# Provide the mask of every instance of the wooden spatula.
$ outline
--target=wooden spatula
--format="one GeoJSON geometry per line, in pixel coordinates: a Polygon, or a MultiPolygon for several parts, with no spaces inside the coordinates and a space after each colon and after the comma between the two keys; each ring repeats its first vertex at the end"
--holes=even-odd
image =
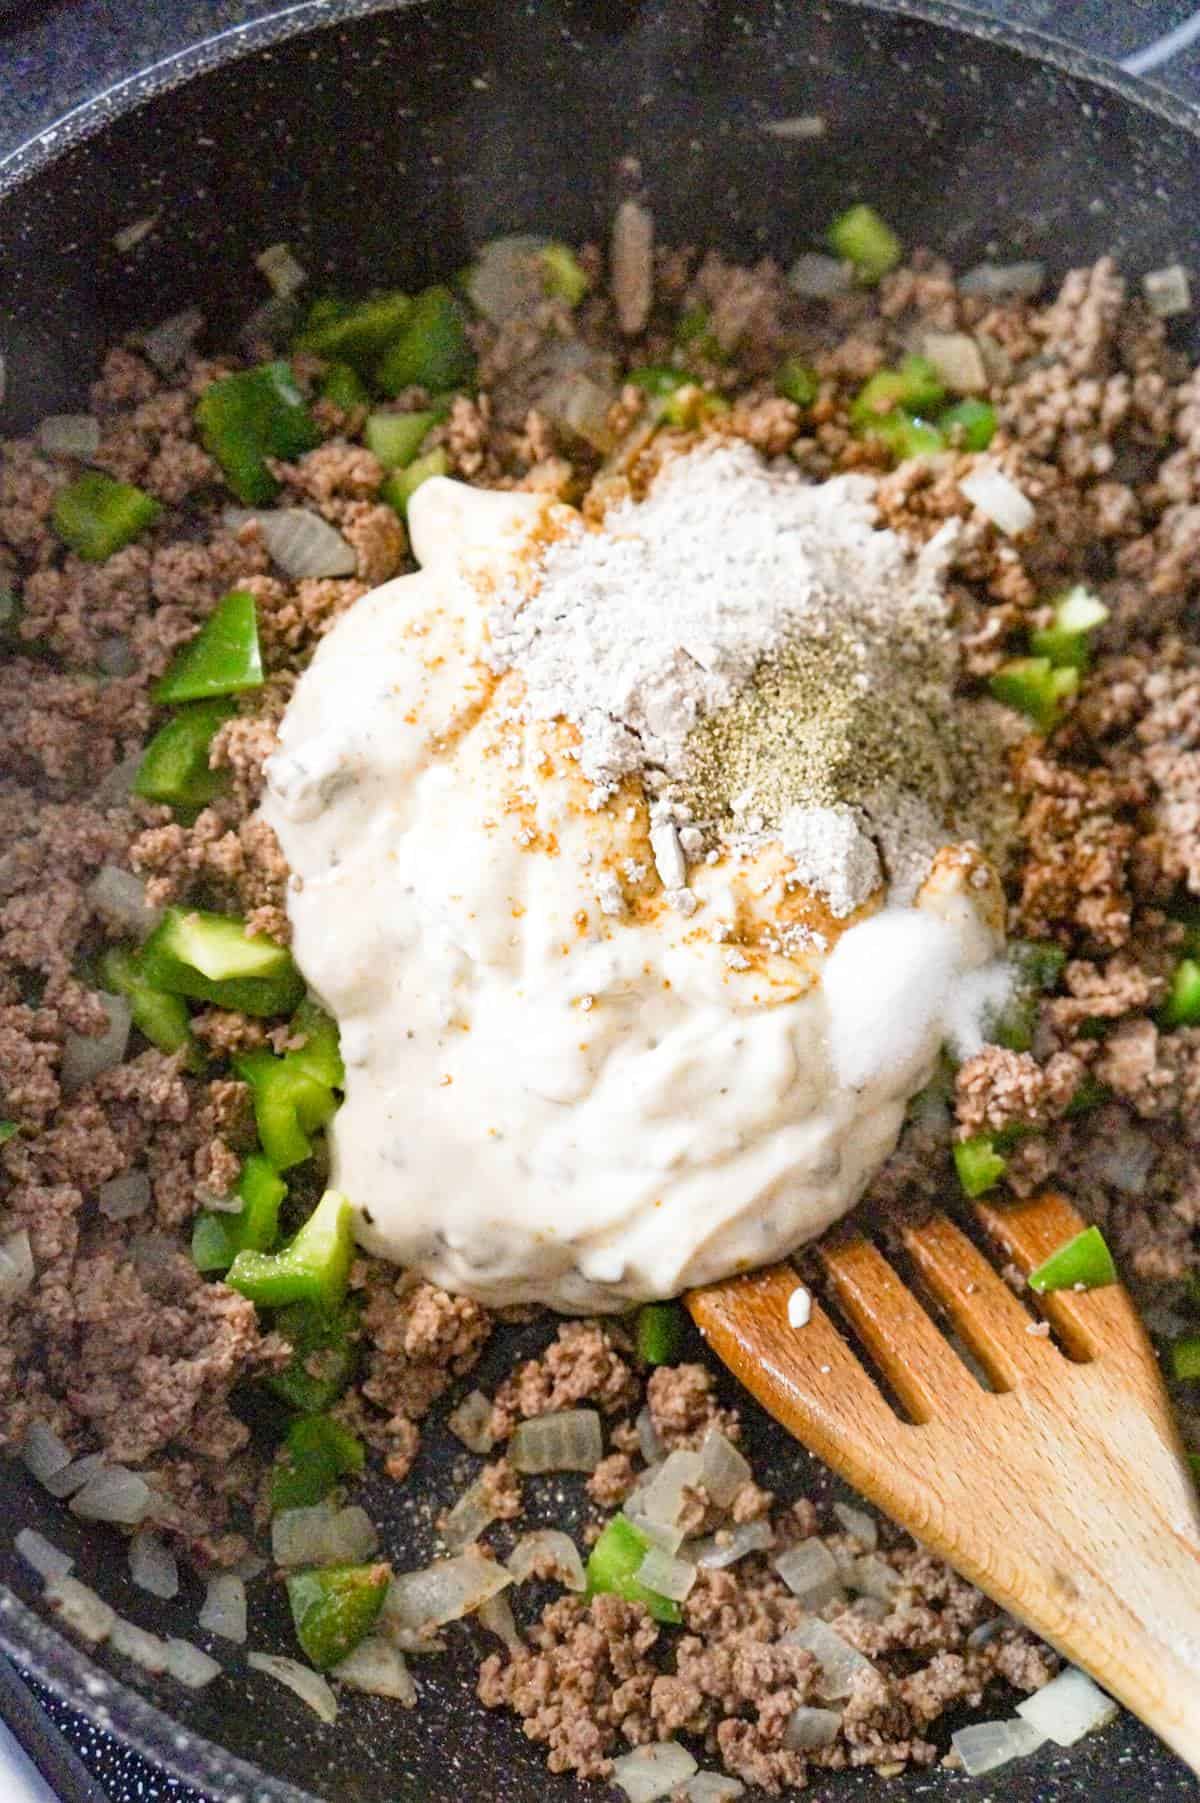
{"type": "MultiPolygon", "coordinates": [[[[818,1301],[799,1330],[788,1323],[788,1300],[800,1280],[787,1264],[690,1293],[687,1304],[709,1345],[772,1415],[855,1488],[1093,1677],[1148,1724],[1190,1767],[1200,1772],[1200,1509],[1153,1352],[1132,1302],[1123,1287],[1049,1293],[1038,1302],[1067,1351],[1060,1350],[968,1237],[943,1213],[904,1231],[906,1251],[924,1286],[994,1386],[986,1390],[880,1251],[862,1233],[835,1233],[817,1248],[833,1301],[911,1419],[901,1418],[818,1301]]],[[[1027,1272],[1084,1227],[1079,1214],[1058,1196],[1007,1206],[977,1205],[979,1217],[1008,1259],[1027,1272]]]]}

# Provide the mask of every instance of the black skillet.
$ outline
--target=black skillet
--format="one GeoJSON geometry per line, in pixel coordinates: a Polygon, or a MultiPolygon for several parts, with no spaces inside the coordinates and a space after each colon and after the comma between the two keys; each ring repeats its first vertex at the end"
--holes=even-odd
{"type": "MultiPolygon", "coordinates": [[[[253,254],[283,237],[322,285],[409,284],[456,269],[480,240],[515,227],[544,227],[573,240],[603,233],[623,159],[635,157],[664,239],[715,245],[744,258],[817,244],[825,221],[857,195],[872,199],[910,241],[937,245],[961,267],[987,255],[1046,258],[1054,273],[1112,250],[1132,273],[1176,260],[1200,266],[1200,115],[1048,40],[930,0],[778,4],[728,0],[308,0],[157,67],[98,100],[0,166],[0,344],[10,373],[0,436],[78,403],[102,345],[197,301],[220,331],[242,320],[255,293],[253,254]],[[764,121],[815,112],[828,121],[823,139],[783,143],[761,131],[764,121]],[[131,253],[114,250],[113,233],[151,215],[157,226],[131,253]]],[[[236,1673],[195,1697],[86,1657],[31,1608],[37,1588],[10,1550],[11,1533],[33,1524],[76,1551],[80,1573],[135,1619],[162,1632],[192,1631],[197,1594],[163,1605],[129,1588],[119,1542],[99,1531],[85,1535],[16,1468],[0,1461],[0,1645],[60,1693],[183,1779],[226,1801],[363,1803],[525,1803],[577,1795],[571,1781],[551,1778],[510,1719],[485,1714],[472,1699],[471,1660],[449,1656],[421,1664],[419,1711],[351,1698],[332,1732],[268,1679],[236,1673]]],[[[1127,1718],[1069,1753],[1045,1753],[977,1783],[938,1769],[892,1782],[865,1770],[819,1781],[809,1794],[830,1803],[986,1798],[1021,1803],[1183,1803],[1197,1785],[1138,1725],[1127,1718]]],[[[457,1442],[435,1423],[411,1483],[398,1493],[376,1483],[367,1501],[401,1567],[429,1556],[433,1515],[464,1483],[457,1442]]],[[[834,1486],[761,1415],[753,1418],[753,1451],[760,1479],[786,1494],[834,1486]]],[[[278,1609],[252,1618],[251,1644],[289,1648],[278,1609]]],[[[571,1503],[551,1493],[539,1504],[544,1522],[572,1521],[571,1503]]],[[[514,1355],[512,1338],[489,1354],[485,1387],[514,1355]]]]}

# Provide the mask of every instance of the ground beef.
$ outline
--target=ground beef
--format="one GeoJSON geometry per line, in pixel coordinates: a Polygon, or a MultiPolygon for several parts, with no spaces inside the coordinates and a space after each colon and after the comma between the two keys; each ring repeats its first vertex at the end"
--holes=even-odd
{"type": "Polygon", "coordinates": [[[590,1402],[608,1414],[629,1407],[637,1391],[634,1374],[617,1349],[610,1326],[597,1322],[568,1322],[559,1328],[557,1338],[541,1358],[524,1363],[498,1388],[489,1429],[496,1440],[506,1439],[521,1420],[590,1402]]]}

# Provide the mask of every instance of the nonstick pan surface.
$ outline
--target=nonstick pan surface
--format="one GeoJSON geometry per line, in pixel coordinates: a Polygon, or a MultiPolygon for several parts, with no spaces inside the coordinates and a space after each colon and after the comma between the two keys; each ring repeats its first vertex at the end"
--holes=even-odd
{"type": "MultiPolygon", "coordinates": [[[[286,238],[319,286],[404,285],[454,271],[482,239],[523,226],[575,239],[601,235],[632,157],[665,240],[717,246],[743,258],[815,244],[828,217],[858,195],[873,200],[904,232],[965,266],[983,256],[1045,258],[1055,273],[1111,250],[1132,274],[1173,260],[1200,267],[1200,143],[1194,111],[1048,41],[949,6],[707,0],[449,0],[396,6],[360,0],[316,0],[217,39],[106,94],[0,166],[0,343],[10,375],[0,437],[79,403],[102,346],[187,304],[201,304],[218,334],[247,315],[256,252],[286,238]],[[762,132],[764,121],[812,112],[828,120],[823,140],[781,142],[762,132]],[[112,235],[150,216],[158,223],[131,253],[117,253],[112,235]]],[[[474,1703],[472,1657],[424,1661],[417,1712],[350,1696],[332,1732],[266,1679],[230,1678],[195,1696],[128,1676],[84,1655],[31,1608],[37,1588],[11,1551],[11,1534],[35,1525],[76,1554],[80,1575],[146,1627],[189,1634],[199,1594],[161,1605],[129,1587],[120,1542],[96,1530],[87,1534],[14,1466],[0,1462],[0,1644],[57,1690],[183,1779],[221,1799],[358,1803],[524,1803],[583,1795],[570,1780],[552,1778],[512,1721],[474,1703]]],[[[1196,1782],[1128,1717],[1069,1753],[1045,1752],[977,1784],[940,1769],[887,1781],[868,1770],[827,1778],[808,1793],[823,1803],[967,1797],[1021,1803],[1179,1803],[1197,1796],[1196,1782]]],[[[365,1499],[398,1566],[421,1564],[433,1550],[432,1520],[463,1486],[459,1442],[433,1422],[412,1479],[401,1490],[373,1479],[365,1499]]],[[[833,1492],[835,1482],[750,1407],[752,1455],[760,1481],[784,1494],[833,1492]]],[[[501,1337],[475,1378],[486,1387],[551,1331],[537,1326],[501,1337]]],[[[289,1648],[282,1610],[251,1619],[251,1644],[289,1648]]],[[[558,1496],[544,1502],[543,1523],[572,1526],[571,1503],[558,1496]]]]}

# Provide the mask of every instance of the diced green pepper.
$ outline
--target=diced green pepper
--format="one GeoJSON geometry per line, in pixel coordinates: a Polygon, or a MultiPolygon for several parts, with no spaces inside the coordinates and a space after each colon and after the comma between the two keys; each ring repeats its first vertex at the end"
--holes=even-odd
{"type": "Polygon", "coordinates": [[[572,249],[566,244],[555,241],[545,246],[540,253],[539,260],[542,268],[544,285],[549,296],[564,300],[572,309],[580,303],[591,287],[591,281],[572,249]]]}
{"type": "Polygon", "coordinates": [[[967,397],[938,414],[937,423],[939,429],[951,444],[966,451],[977,452],[987,449],[996,431],[998,422],[995,409],[989,402],[967,397]]]}
{"type": "Polygon", "coordinates": [[[1187,957],[1177,965],[1172,975],[1170,991],[1162,1011],[1162,1022],[1167,1027],[1188,1026],[1200,1024],[1200,962],[1187,957]]]}
{"type": "Polygon", "coordinates": [[[175,807],[196,808],[204,806],[228,786],[228,773],[209,768],[209,748],[216,731],[234,712],[233,704],[224,698],[196,703],[182,710],[162,727],[147,746],[133,784],[135,794],[175,807]]]}
{"type": "Polygon", "coordinates": [[[287,1587],[297,1639],[308,1661],[321,1671],[331,1668],[349,1656],[371,1629],[381,1609],[391,1580],[391,1570],[385,1563],[371,1566],[335,1567],[295,1573],[287,1578],[287,1587]]]}
{"type": "Polygon", "coordinates": [[[288,1187],[264,1156],[256,1153],[248,1156],[243,1165],[235,1191],[242,1201],[241,1212],[205,1211],[198,1215],[193,1231],[192,1252],[197,1268],[205,1272],[227,1270],[239,1252],[245,1250],[267,1251],[274,1245],[278,1235],[279,1212],[288,1187]]]}
{"type": "Polygon", "coordinates": [[[396,394],[409,386],[420,385],[434,392],[469,386],[473,380],[475,361],[467,338],[463,309],[449,288],[434,285],[416,297],[402,329],[384,354],[377,369],[377,381],[385,393],[396,394]]]}
{"type": "Polygon", "coordinates": [[[1029,1285],[1038,1294],[1067,1288],[1095,1289],[1117,1283],[1117,1271],[1110,1252],[1099,1227],[1093,1225],[1084,1230],[1047,1257],[1029,1276],[1029,1285]]]}
{"type": "Polygon", "coordinates": [[[275,1254],[246,1250],[236,1256],[226,1281],[259,1307],[276,1308],[300,1301],[310,1301],[332,1312],[344,1299],[353,1253],[352,1211],[349,1202],[338,1191],[327,1190],[312,1215],[289,1244],[275,1254]]]}
{"type": "Polygon", "coordinates": [[[966,1195],[973,1198],[983,1195],[999,1182],[1007,1167],[1007,1161],[996,1149],[991,1135],[982,1134],[954,1144],[953,1151],[954,1161],[961,1185],[966,1195]]]}
{"type": "Polygon", "coordinates": [[[675,343],[683,350],[710,361],[723,362],[727,360],[727,353],[713,329],[712,315],[710,309],[702,303],[696,303],[685,310],[678,320],[675,331],[675,343]]]}
{"type": "Polygon", "coordinates": [[[366,445],[386,469],[397,469],[411,464],[428,433],[445,415],[435,409],[411,413],[373,413],[367,417],[363,434],[366,445]]]}
{"type": "Polygon", "coordinates": [[[1188,1381],[1200,1378],[1200,1336],[1188,1336],[1174,1342],[1171,1347],[1172,1369],[1173,1376],[1178,1380],[1188,1381]]]}
{"type": "Polygon", "coordinates": [[[244,591],[234,591],[222,599],[196,636],[175,655],[171,665],[152,693],[156,702],[167,704],[226,696],[261,687],[264,680],[254,596],[244,591]]]}
{"type": "Polygon", "coordinates": [[[373,364],[403,331],[412,310],[411,297],[399,292],[388,292],[352,305],[327,296],[314,302],[304,328],[296,339],[296,348],[358,367],[373,364]]]}
{"type": "Polygon", "coordinates": [[[889,413],[874,419],[864,429],[864,435],[882,440],[887,445],[897,465],[917,456],[936,454],[944,449],[944,441],[938,429],[928,422],[896,409],[889,413]]]}
{"type": "Polygon", "coordinates": [[[380,496],[403,517],[407,517],[408,505],[414,493],[423,483],[433,477],[444,476],[449,473],[449,458],[443,446],[437,446],[423,457],[419,457],[402,469],[395,470],[386,478],[380,489],[380,496]]]}
{"type": "Polygon", "coordinates": [[[1055,668],[1047,657],[1022,657],[1007,661],[991,676],[989,686],[996,699],[1025,713],[1040,731],[1049,732],[1058,724],[1063,702],[1078,691],[1079,671],[1073,668],[1055,668]]]}
{"type": "Polygon", "coordinates": [[[686,1320],[681,1306],[673,1301],[645,1304],[637,1313],[635,1336],[638,1355],[646,1364],[657,1365],[673,1363],[681,1357],[686,1339],[686,1320]]]}
{"type": "Polygon", "coordinates": [[[688,373],[670,366],[644,366],[628,373],[626,380],[653,398],[653,410],[659,419],[682,428],[695,428],[705,416],[728,410],[728,402],[699,385],[688,373]]]}
{"type": "Polygon", "coordinates": [[[369,403],[369,393],[359,374],[351,364],[344,362],[330,363],[321,380],[321,397],[344,411],[369,403]]]}
{"type": "Polygon", "coordinates": [[[778,394],[805,409],[811,407],[819,392],[819,380],[814,369],[796,354],[784,359],[776,370],[775,387],[778,394]]]}
{"type": "Polygon", "coordinates": [[[287,1367],[268,1376],[267,1387],[291,1407],[304,1414],[322,1413],[330,1407],[344,1391],[353,1378],[358,1362],[359,1311],[351,1302],[331,1314],[303,1301],[279,1311],[273,1327],[292,1343],[293,1354],[287,1367]]]}
{"type": "Polygon", "coordinates": [[[627,1600],[642,1603],[657,1621],[673,1624],[682,1620],[679,1603],[641,1585],[635,1576],[649,1549],[649,1541],[619,1512],[607,1525],[593,1547],[586,1565],[587,1593],[589,1597],[601,1594],[615,1594],[627,1600]]]}
{"type": "Polygon", "coordinates": [[[311,1135],[330,1120],[338,1104],[331,1085],[313,1074],[320,1052],[315,1048],[306,1059],[307,1050],[278,1057],[264,1049],[238,1054],[233,1065],[239,1076],[251,1085],[258,1133],[264,1151],[276,1169],[282,1171],[307,1160],[312,1154],[311,1135]]]}
{"type": "Polygon", "coordinates": [[[641,389],[646,393],[657,398],[669,395],[692,381],[686,372],[669,365],[651,365],[632,369],[625,377],[626,382],[641,389]]]}
{"type": "Polygon", "coordinates": [[[327,1496],[342,1476],[360,1475],[364,1468],[365,1456],[362,1444],[353,1433],[327,1415],[304,1416],[293,1423],[288,1432],[283,1460],[273,1468],[271,1487],[271,1513],[316,1505],[327,1496]]]}
{"type": "Polygon", "coordinates": [[[109,992],[126,996],[130,1001],[132,1024],[153,1044],[169,1054],[191,1045],[194,1055],[189,1061],[195,1069],[204,1064],[203,1055],[193,1039],[188,1008],[182,996],[164,991],[147,979],[140,955],[126,947],[109,947],[99,960],[99,974],[102,985],[109,992]]]}
{"type": "Polygon", "coordinates": [[[136,486],[118,481],[99,470],[87,470],[56,493],[52,514],[53,525],[62,541],[84,561],[102,562],[133,541],[162,515],[162,507],[154,498],[136,486]]]}
{"type": "Polygon", "coordinates": [[[869,205],[859,203],[836,218],[829,227],[828,242],[835,255],[853,264],[860,281],[869,285],[876,283],[900,263],[902,255],[901,241],[890,227],[869,205]]]}
{"type": "Polygon", "coordinates": [[[1030,640],[1031,648],[1035,655],[1048,658],[1053,666],[1081,670],[1087,668],[1090,652],[1090,634],[1109,618],[1109,610],[1103,601],[1079,584],[1056,601],[1052,626],[1032,632],[1030,640]]]}
{"type": "Polygon", "coordinates": [[[1066,1117],[1076,1116],[1104,1103],[1110,1099],[1111,1091],[1088,1073],[1084,1077],[1071,1100],[1064,1111],[1066,1117]]]}
{"type": "Polygon", "coordinates": [[[873,428],[879,420],[897,409],[909,414],[923,416],[936,411],[945,399],[944,386],[935,366],[925,357],[911,353],[896,368],[879,370],[863,385],[851,405],[851,420],[859,431],[873,428]]]}
{"type": "Polygon", "coordinates": [[[145,944],[140,958],[143,977],[153,988],[261,1017],[292,1011],[303,998],[304,984],[287,948],[264,935],[248,936],[239,917],[171,907],[145,944]]]}
{"type": "Polygon", "coordinates": [[[2,1120],[0,1124],[0,1145],[6,1143],[19,1132],[19,1123],[9,1120],[2,1120]]]}
{"type": "Polygon", "coordinates": [[[267,466],[267,458],[295,458],[321,443],[321,435],[287,362],[278,361],[218,379],[203,392],[196,405],[196,421],[202,443],[220,466],[231,489],[248,507],[270,505],[281,486],[267,466]]]}
{"type": "Polygon", "coordinates": [[[305,1035],[305,1045],[286,1054],[286,1061],[314,1080],[331,1088],[344,1088],[345,1070],[339,1047],[339,1034],[336,1021],[307,996],[296,1011],[291,1023],[292,1033],[305,1035]]]}

